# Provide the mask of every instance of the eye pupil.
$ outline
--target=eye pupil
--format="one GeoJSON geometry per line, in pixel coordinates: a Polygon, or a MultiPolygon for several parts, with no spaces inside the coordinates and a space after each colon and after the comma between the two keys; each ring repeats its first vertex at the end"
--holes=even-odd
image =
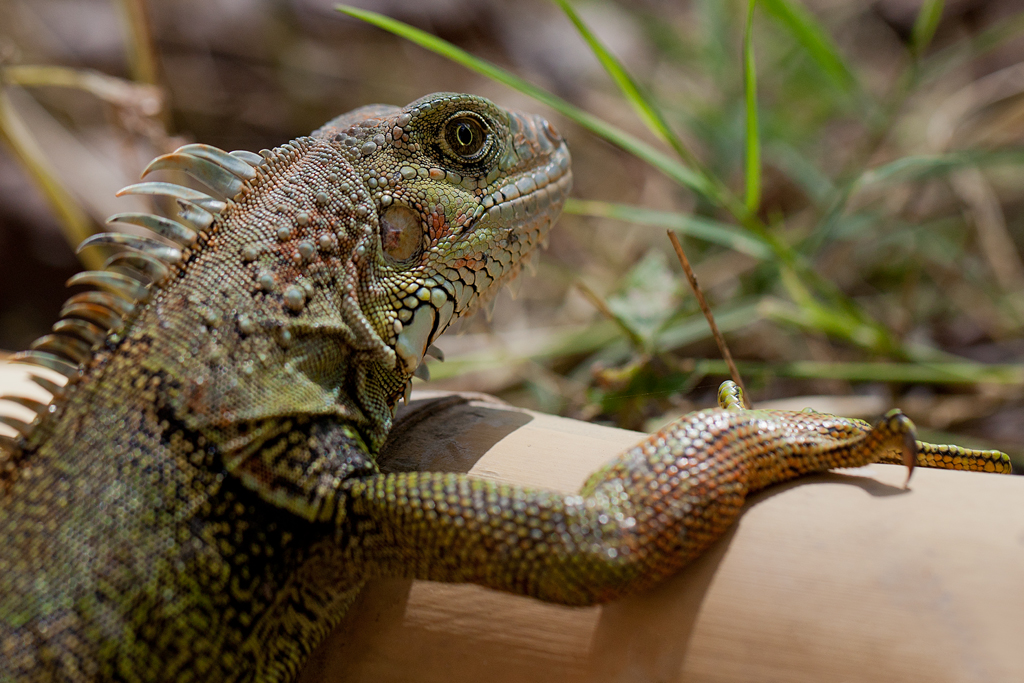
{"type": "Polygon", "coordinates": [[[478,156],[485,147],[487,140],[487,135],[484,127],[476,117],[462,115],[449,121],[446,125],[444,132],[449,151],[464,160],[471,160],[478,156]]]}

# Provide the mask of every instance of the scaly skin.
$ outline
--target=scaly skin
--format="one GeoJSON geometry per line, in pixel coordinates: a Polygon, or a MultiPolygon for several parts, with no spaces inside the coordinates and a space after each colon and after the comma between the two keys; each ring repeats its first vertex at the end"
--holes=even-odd
{"type": "MultiPolygon", "coordinates": [[[[438,93],[401,108],[377,106],[357,110],[258,159],[191,145],[156,161],[150,169],[183,169],[222,193],[227,201],[158,186],[136,186],[131,192],[177,194],[186,224],[169,225],[151,217],[120,218],[161,231],[181,247],[134,242],[141,253],[116,262],[156,280],[145,292],[125,278],[89,276],[111,293],[73,299],[52,336],[41,339],[24,361],[54,367],[71,377],[69,384],[31,426],[9,422],[24,433],[0,460],[0,681],[291,680],[369,577],[405,577],[466,581],[576,606],[606,600],[652,585],[700,553],[733,521],[748,493],[808,471],[913,457],[912,424],[900,414],[888,415],[878,426],[818,414],[737,410],[738,393],[726,389],[721,408],[688,415],[597,471],[576,497],[499,484],[459,475],[426,473],[380,474],[374,459],[390,428],[394,408],[432,342],[454,319],[472,311],[519,271],[556,219],[571,183],[568,151],[562,138],[541,118],[505,112],[482,98],[438,93]]],[[[957,460],[930,464],[994,471],[1009,468],[1003,455],[954,449],[957,460]]]]}

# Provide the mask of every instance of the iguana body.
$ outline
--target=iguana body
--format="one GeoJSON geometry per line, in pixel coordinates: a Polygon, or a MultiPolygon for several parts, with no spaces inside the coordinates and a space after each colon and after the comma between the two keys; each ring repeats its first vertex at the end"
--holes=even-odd
{"type": "MultiPolygon", "coordinates": [[[[912,425],[898,414],[876,425],[809,413],[740,411],[735,393],[723,395],[722,408],[689,415],[595,473],[578,497],[506,486],[458,475],[429,473],[379,474],[374,459],[390,428],[392,413],[433,339],[512,278],[543,241],[572,184],[568,151],[562,138],[541,118],[505,112],[482,98],[438,93],[407,106],[362,108],[259,158],[192,145],[157,160],[150,169],[184,169],[224,195],[225,202],[192,190],[147,182],[127,191],[176,196],[184,223],[131,213],[118,220],[145,226],[178,243],[176,247],[147,238],[100,237],[91,241],[130,246],[111,263],[132,277],[96,273],[78,280],[108,290],[72,297],[60,323],[22,361],[60,370],[71,380],[31,426],[7,420],[24,434],[0,453],[0,681],[189,680],[289,681],[370,577],[389,576],[466,581],[574,605],[606,600],[651,585],[695,557],[732,522],[749,492],[802,473],[881,460],[913,462],[912,425]]],[[[921,446],[926,465],[1007,471],[1003,454],[921,446]]]]}

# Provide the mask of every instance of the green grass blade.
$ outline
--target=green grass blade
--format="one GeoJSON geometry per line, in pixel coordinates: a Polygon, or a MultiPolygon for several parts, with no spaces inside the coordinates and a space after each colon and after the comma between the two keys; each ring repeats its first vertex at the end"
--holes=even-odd
{"type": "Polygon", "coordinates": [[[529,96],[557,111],[567,118],[646,162],[677,182],[702,195],[718,206],[727,206],[728,198],[723,196],[721,190],[703,176],[638,139],[558,97],[491,63],[474,56],[440,38],[380,14],[340,4],[337,10],[390,32],[529,96]]]}
{"type": "Polygon", "coordinates": [[[555,0],[583,38],[606,71],[635,110],[649,130],[670,146],[688,165],[700,169],[700,163],[669,126],[663,115],[649,96],[642,92],[640,87],[620,62],[596,37],[567,0],[555,0]]]}
{"type": "MultiPolygon", "coordinates": [[[[794,378],[817,379],[834,379],[858,382],[892,382],[915,383],[1018,385],[1024,382],[1024,364],[987,365],[968,361],[958,362],[914,363],[819,361],[799,361],[784,363],[737,361],[736,365],[744,376],[771,375],[794,378]]],[[[697,360],[695,371],[710,375],[729,376],[729,370],[724,360],[697,360]]]]}
{"type": "Polygon", "coordinates": [[[912,182],[946,174],[968,166],[1013,165],[1024,164],[1024,148],[1010,148],[996,151],[974,150],[928,155],[910,155],[865,171],[855,182],[858,187],[879,183],[912,182]]]}
{"type": "Polygon", "coordinates": [[[774,319],[842,339],[874,353],[909,356],[910,352],[900,346],[885,327],[873,320],[855,303],[844,297],[842,302],[848,305],[823,304],[808,290],[792,270],[784,268],[781,272],[781,281],[795,306],[775,299],[765,299],[762,312],[774,319]]]}
{"type": "Polygon", "coordinates": [[[827,243],[834,239],[838,225],[851,198],[862,190],[879,185],[922,181],[948,174],[964,167],[1024,164],[1024,148],[1010,148],[1001,150],[973,150],[927,155],[910,155],[867,170],[851,181],[838,188],[830,206],[814,231],[800,247],[802,252],[808,254],[814,253],[827,243]]]}
{"type": "Polygon", "coordinates": [[[622,332],[635,350],[642,353],[646,351],[649,341],[641,332],[627,317],[614,311],[602,297],[581,280],[577,280],[576,287],[602,315],[615,324],[622,332]]]}
{"type": "MultiPolygon", "coordinates": [[[[683,346],[712,338],[712,332],[705,317],[698,313],[674,324],[669,325],[657,335],[656,350],[661,352],[674,350],[683,346]]],[[[717,326],[722,334],[730,333],[747,327],[760,320],[763,316],[758,302],[752,302],[749,298],[715,308],[714,315],[717,326]]]]}
{"type": "Polygon", "coordinates": [[[785,27],[803,47],[818,66],[840,89],[849,92],[856,91],[859,87],[857,79],[839,52],[838,48],[829,34],[813,15],[797,0],[761,0],[761,4],[765,11],[785,27]]]}
{"type": "Polygon", "coordinates": [[[771,246],[751,233],[735,226],[707,218],[671,212],[653,210],[638,206],[570,198],[564,208],[564,213],[594,217],[614,219],[639,224],[671,229],[688,236],[730,248],[749,255],[760,260],[770,260],[775,256],[771,246]]]}
{"type": "Polygon", "coordinates": [[[911,42],[911,52],[916,56],[920,56],[925,50],[929,44],[941,19],[944,8],[944,0],[925,0],[921,6],[912,29],[911,42]]]}
{"type": "Polygon", "coordinates": [[[761,185],[760,140],[758,121],[756,70],[752,41],[753,21],[757,0],[749,0],[743,47],[743,60],[745,111],[745,206],[749,212],[755,213],[760,205],[761,185]]]}

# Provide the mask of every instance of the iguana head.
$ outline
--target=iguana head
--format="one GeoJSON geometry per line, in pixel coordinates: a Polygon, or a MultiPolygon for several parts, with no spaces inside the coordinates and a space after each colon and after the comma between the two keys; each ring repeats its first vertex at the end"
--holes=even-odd
{"type": "Polygon", "coordinates": [[[398,371],[407,377],[416,370],[431,342],[457,318],[473,312],[519,272],[546,235],[558,215],[571,186],[570,156],[565,141],[548,122],[537,116],[505,111],[483,97],[437,92],[402,108],[377,105],[358,109],[328,123],[313,134],[359,154],[354,164],[376,208],[376,239],[368,241],[359,297],[363,313],[383,340],[396,351],[398,371]]]}

